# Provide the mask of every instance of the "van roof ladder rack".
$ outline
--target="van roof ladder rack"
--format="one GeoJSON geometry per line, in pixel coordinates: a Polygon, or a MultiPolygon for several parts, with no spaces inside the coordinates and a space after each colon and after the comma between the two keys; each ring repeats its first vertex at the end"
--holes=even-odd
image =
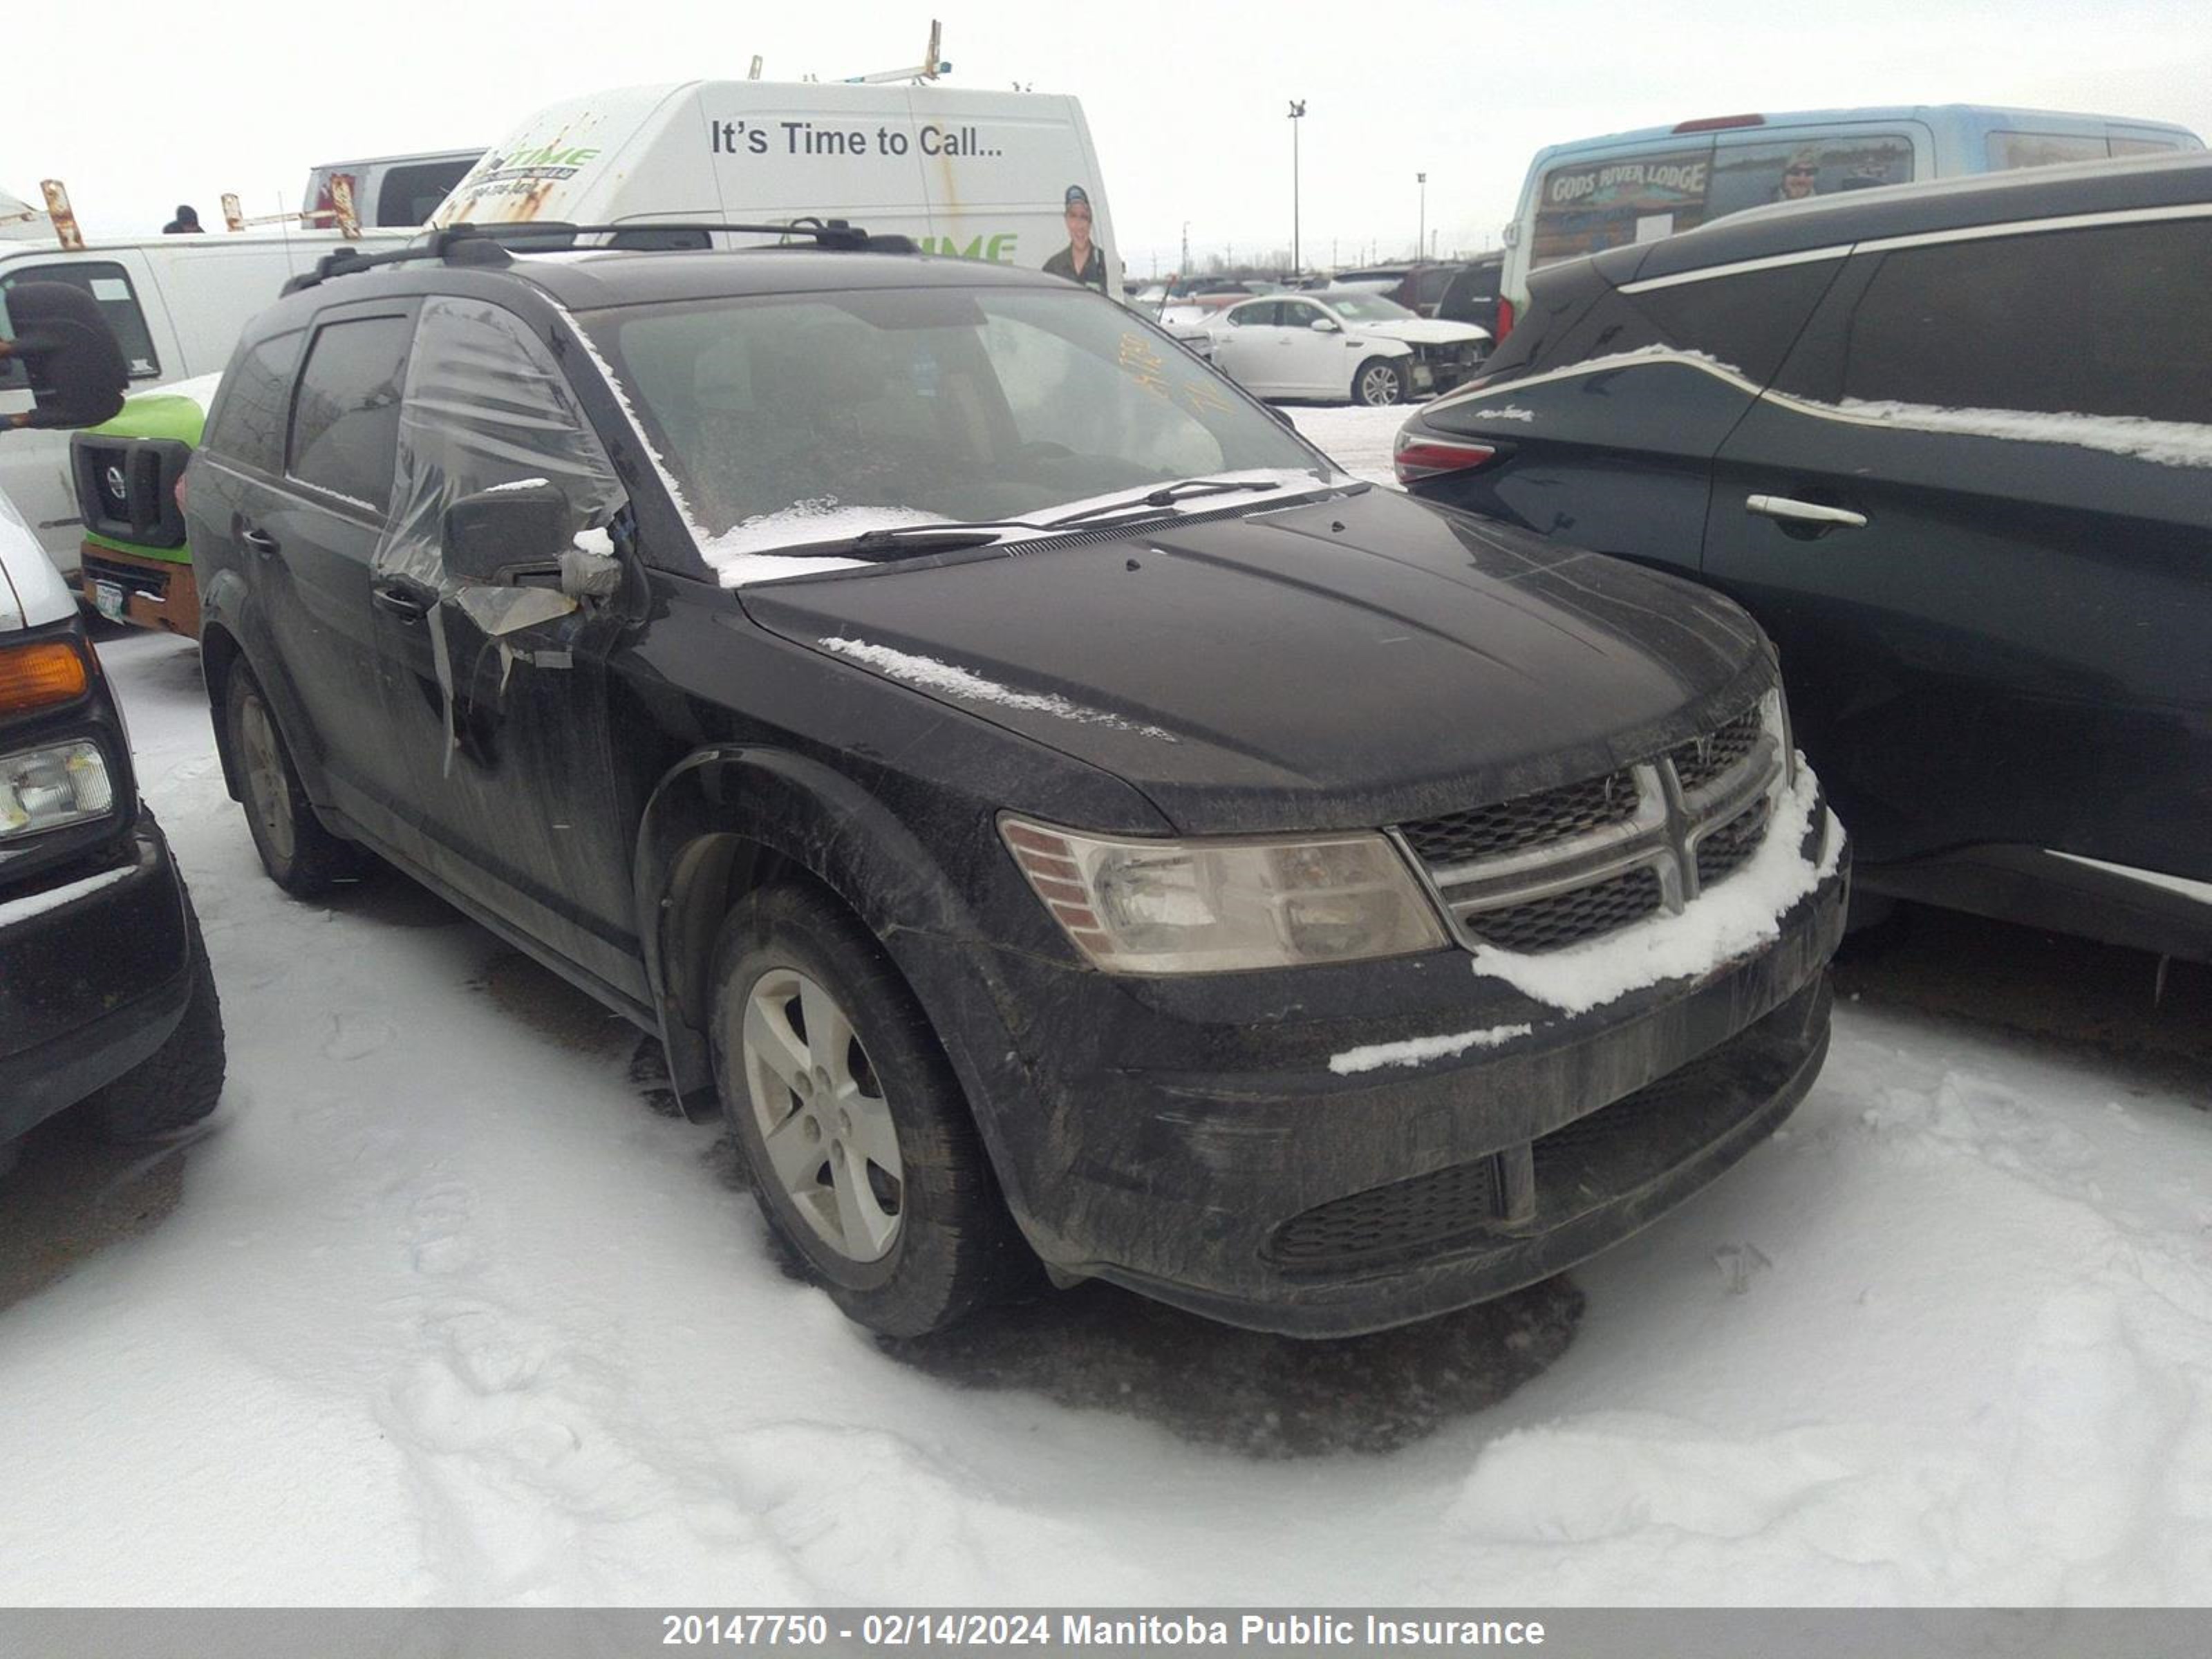
{"type": "Polygon", "coordinates": [[[294,276],[283,288],[286,294],[314,286],[332,276],[402,263],[435,260],[453,266],[503,266],[513,264],[514,254],[590,251],[711,251],[707,234],[722,233],[808,238],[816,247],[830,251],[909,253],[920,251],[910,238],[901,234],[876,235],[842,219],[823,220],[808,216],[787,223],[714,222],[637,221],[617,224],[581,225],[559,222],[459,225],[433,230],[420,242],[386,252],[366,254],[343,246],[318,261],[313,271],[294,276]],[[578,248],[578,238],[594,235],[668,239],[643,246],[578,248]]]}

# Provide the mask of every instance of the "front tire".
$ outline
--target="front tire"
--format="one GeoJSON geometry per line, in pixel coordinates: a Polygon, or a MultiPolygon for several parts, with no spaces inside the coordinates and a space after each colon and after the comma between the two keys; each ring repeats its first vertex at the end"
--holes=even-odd
{"type": "Polygon", "coordinates": [[[1406,395],[1407,384],[1404,370],[1392,361],[1377,358],[1364,362],[1353,378],[1352,401],[1364,407],[1382,407],[1402,402],[1406,395]]]}
{"type": "Polygon", "coordinates": [[[201,1121],[216,1109],[226,1073],[226,1053],[219,999],[199,923],[185,895],[191,991],[182,1020],[160,1049],[128,1073],[100,1088],[80,1104],[81,1120],[103,1141],[124,1143],[160,1139],[201,1121]]]}
{"type": "Polygon", "coordinates": [[[834,896],[812,883],[785,883],[749,896],[726,921],[718,949],[712,1045],[718,1089],[759,1203],[775,1237],[853,1320],[887,1336],[912,1337],[941,1329],[1012,1291],[1035,1273],[1035,1261],[1006,1212],[965,1099],[925,1014],[880,945],[834,896]]]}
{"type": "Polygon", "coordinates": [[[266,696],[242,664],[231,672],[225,699],[226,730],[240,781],[249,830],[266,874],[283,890],[295,897],[311,898],[362,873],[367,861],[361,849],[331,833],[319,820],[303,790],[266,696]]]}

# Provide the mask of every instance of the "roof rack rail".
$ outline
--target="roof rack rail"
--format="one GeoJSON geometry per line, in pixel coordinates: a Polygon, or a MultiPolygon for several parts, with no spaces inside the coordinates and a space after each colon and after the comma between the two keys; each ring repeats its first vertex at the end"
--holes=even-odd
{"type": "Polygon", "coordinates": [[[920,251],[911,238],[902,234],[874,234],[842,219],[823,220],[808,216],[787,223],[716,222],[638,221],[617,224],[590,225],[550,222],[457,225],[430,231],[423,240],[403,248],[369,255],[346,246],[318,260],[313,270],[289,278],[281,292],[287,295],[319,284],[332,276],[407,262],[438,261],[449,265],[501,267],[513,264],[514,254],[578,251],[578,238],[593,235],[616,236],[628,241],[605,245],[606,251],[709,251],[708,234],[726,233],[808,238],[815,246],[830,251],[910,253],[920,251]]]}

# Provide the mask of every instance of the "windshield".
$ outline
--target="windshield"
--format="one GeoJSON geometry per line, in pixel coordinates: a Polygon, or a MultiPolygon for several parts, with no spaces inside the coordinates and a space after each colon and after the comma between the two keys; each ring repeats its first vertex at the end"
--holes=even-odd
{"type": "Polygon", "coordinates": [[[1319,297],[1342,317],[1354,321],[1384,322],[1417,319],[1418,313],[1390,300],[1374,295],[1331,292],[1319,297]]]}
{"type": "Polygon", "coordinates": [[[1318,457],[1190,355],[1109,301],[1076,291],[927,288],[681,302],[605,312],[588,322],[707,543],[742,532],[749,547],[803,543],[874,526],[1052,517],[1052,509],[1179,480],[1239,474],[1335,477],[1318,457]]]}

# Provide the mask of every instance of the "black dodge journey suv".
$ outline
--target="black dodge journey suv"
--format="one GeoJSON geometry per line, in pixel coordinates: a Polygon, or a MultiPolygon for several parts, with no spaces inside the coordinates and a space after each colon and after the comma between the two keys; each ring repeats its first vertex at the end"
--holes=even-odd
{"type": "Polygon", "coordinates": [[[439,233],[400,254],[329,261],[247,330],[185,480],[190,536],[203,566],[205,666],[226,776],[273,880],[305,895],[374,852],[661,1038],[686,1109],[727,1116],[770,1225],[852,1317],[890,1334],[933,1330],[1025,1281],[1100,1277],[1229,1322],[1313,1336],[1349,1334],[1430,1316],[1546,1276],[1641,1227],[1744,1154],[1802,1097],[1821,1062],[1846,876],[1844,836],[1792,748],[1771,646],[1730,602],[1698,588],[1355,482],[1160,331],[1099,296],[1042,274],[945,258],[833,222],[796,246],[647,251],[586,248],[604,227],[439,233]]]}

